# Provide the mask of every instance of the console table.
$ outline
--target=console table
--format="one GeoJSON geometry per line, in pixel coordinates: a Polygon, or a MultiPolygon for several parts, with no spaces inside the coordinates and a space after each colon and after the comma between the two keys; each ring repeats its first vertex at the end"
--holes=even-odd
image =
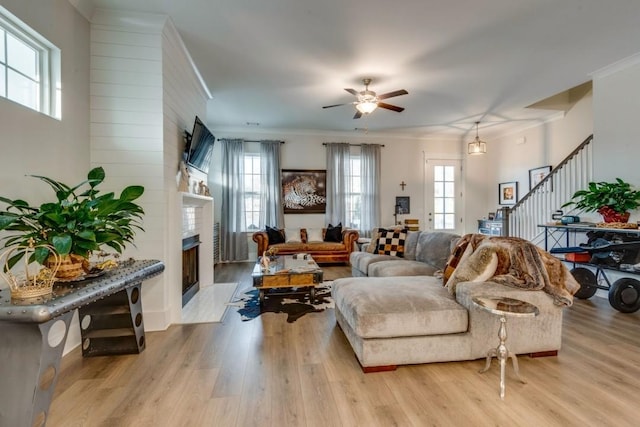
{"type": "Polygon", "coordinates": [[[58,283],[54,285],[52,296],[46,300],[40,299],[27,304],[12,303],[9,288],[0,288],[0,361],[0,378],[3,385],[0,389],[0,426],[44,426],[58,376],[61,358],[73,313],[78,308],[80,315],[83,355],[87,356],[107,354],[140,353],[145,345],[141,300],[141,282],[164,271],[164,264],[156,260],[124,261],[119,267],[106,272],[103,276],[78,282],[58,283]]]}

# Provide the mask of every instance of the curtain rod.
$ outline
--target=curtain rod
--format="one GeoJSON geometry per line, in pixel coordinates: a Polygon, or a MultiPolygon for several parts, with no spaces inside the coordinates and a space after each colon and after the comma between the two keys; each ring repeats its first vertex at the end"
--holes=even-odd
{"type": "MultiPolygon", "coordinates": [[[[273,141],[271,140],[243,140],[244,142],[257,143],[261,143],[265,141],[273,141]]],[[[227,138],[217,138],[218,141],[220,141],[227,138]]],[[[282,144],[286,143],[284,142],[286,141],[276,141],[279,142],[282,144]]]]}
{"type": "MultiPolygon", "coordinates": [[[[349,143],[348,145],[350,146],[354,146],[371,145],[380,145],[381,147],[385,147],[385,145],[383,144],[353,144],[349,143]]],[[[323,143],[321,144],[325,146],[331,143],[323,143]]]]}

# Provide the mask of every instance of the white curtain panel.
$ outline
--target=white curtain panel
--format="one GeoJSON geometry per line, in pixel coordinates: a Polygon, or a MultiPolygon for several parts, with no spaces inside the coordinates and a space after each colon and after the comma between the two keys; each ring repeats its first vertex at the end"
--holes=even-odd
{"type": "Polygon", "coordinates": [[[221,183],[222,193],[220,230],[221,260],[226,261],[239,261],[248,259],[248,245],[245,233],[244,198],[244,141],[240,139],[221,139],[222,163],[221,171],[222,175],[221,183]]]}
{"type": "Polygon", "coordinates": [[[380,193],[381,161],[381,146],[377,144],[361,144],[361,151],[361,213],[360,223],[361,225],[360,236],[365,237],[371,237],[371,232],[373,228],[380,225],[381,210],[380,205],[380,193]]]}
{"type": "Polygon", "coordinates": [[[259,224],[263,229],[266,225],[277,228],[284,228],[284,219],[282,197],[281,168],[281,141],[260,141],[260,165],[262,189],[260,203],[260,213],[259,224]]]}
{"type": "Polygon", "coordinates": [[[337,225],[339,222],[347,226],[347,210],[346,197],[349,192],[350,160],[350,146],[346,143],[326,143],[326,150],[327,165],[326,188],[327,199],[325,216],[327,224],[337,225]]]}

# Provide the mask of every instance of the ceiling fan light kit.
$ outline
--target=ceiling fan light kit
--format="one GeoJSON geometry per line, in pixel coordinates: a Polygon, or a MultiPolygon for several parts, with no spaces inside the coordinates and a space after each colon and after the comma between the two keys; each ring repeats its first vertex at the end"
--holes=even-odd
{"type": "Polygon", "coordinates": [[[404,108],[381,102],[380,100],[407,94],[409,93],[403,89],[383,94],[378,96],[375,91],[370,91],[368,87],[372,79],[366,78],[362,80],[365,86],[365,90],[359,92],[350,88],[345,88],[346,91],[357,97],[356,101],[349,103],[338,104],[326,106],[322,108],[329,108],[338,106],[351,104],[354,105],[357,111],[353,119],[357,119],[366,114],[370,114],[378,108],[382,108],[398,112],[402,112],[404,108]]]}
{"type": "Polygon", "coordinates": [[[476,136],[474,141],[468,143],[468,154],[472,155],[485,154],[486,152],[486,143],[480,140],[478,134],[478,128],[479,122],[475,122],[476,126],[476,136]]]}

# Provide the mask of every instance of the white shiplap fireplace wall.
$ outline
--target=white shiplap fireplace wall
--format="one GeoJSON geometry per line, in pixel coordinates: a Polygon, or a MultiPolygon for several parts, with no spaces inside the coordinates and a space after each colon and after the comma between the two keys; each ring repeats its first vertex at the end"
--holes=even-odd
{"type": "MultiPolygon", "coordinates": [[[[164,16],[98,9],[91,18],[91,129],[91,164],[105,167],[108,183],[116,189],[133,184],[143,185],[146,191],[140,202],[145,210],[144,225],[145,231],[136,235],[135,246],[124,255],[142,259],[160,259],[166,264],[162,275],[144,282],[142,300],[146,330],[165,330],[170,324],[179,322],[181,317],[181,299],[182,265],[181,256],[183,200],[191,199],[177,191],[176,174],[184,146],[183,133],[192,126],[195,116],[206,117],[206,102],[210,95],[202,82],[180,37],[170,19],[164,16]]],[[[212,218],[200,238],[212,247],[213,227],[212,218]]],[[[200,264],[203,270],[211,269],[210,280],[205,272],[203,286],[213,283],[213,255],[208,263],[200,264]]],[[[204,204],[212,206],[211,198],[204,204]]],[[[195,195],[194,200],[203,201],[195,195]]]]}

